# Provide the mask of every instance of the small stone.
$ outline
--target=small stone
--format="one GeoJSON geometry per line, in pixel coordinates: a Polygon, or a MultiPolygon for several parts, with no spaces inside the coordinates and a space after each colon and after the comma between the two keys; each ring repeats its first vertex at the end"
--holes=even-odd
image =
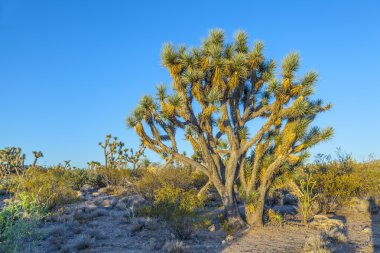
{"type": "Polygon", "coordinates": [[[88,184],[84,184],[81,188],[80,190],[83,191],[90,191],[94,189],[94,187],[92,187],[92,186],[88,184]]]}
{"type": "Polygon", "coordinates": [[[225,240],[227,241],[225,242],[230,242],[234,240],[234,237],[232,235],[228,235],[225,240]]]}
{"type": "Polygon", "coordinates": [[[107,208],[111,208],[115,207],[118,202],[119,202],[117,198],[107,198],[109,199],[105,199],[100,202],[100,206],[107,208]]]}
{"type": "Polygon", "coordinates": [[[121,211],[127,210],[126,209],[127,207],[125,206],[127,205],[121,202],[120,202],[116,204],[115,207],[117,209],[121,211]]]}
{"type": "Polygon", "coordinates": [[[132,223],[134,224],[130,224],[128,227],[128,230],[131,236],[132,236],[138,232],[142,231],[143,227],[143,225],[138,223],[132,223]]]}
{"type": "Polygon", "coordinates": [[[362,233],[372,234],[372,231],[370,227],[367,226],[363,228],[365,229],[362,230],[362,233]]]}
{"type": "Polygon", "coordinates": [[[211,232],[215,232],[216,230],[216,228],[214,224],[212,224],[212,225],[208,227],[208,230],[211,232]]]}

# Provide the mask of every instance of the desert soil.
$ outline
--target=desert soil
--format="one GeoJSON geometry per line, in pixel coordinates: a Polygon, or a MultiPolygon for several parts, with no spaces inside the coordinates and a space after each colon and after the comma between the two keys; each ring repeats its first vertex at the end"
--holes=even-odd
{"type": "MultiPolygon", "coordinates": [[[[49,220],[38,228],[39,239],[28,248],[28,252],[43,252],[56,253],[82,252],[101,253],[105,252],[116,253],[127,252],[131,253],[144,252],[165,252],[169,245],[175,244],[177,240],[167,224],[156,219],[133,217],[133,207],[143,205],[145,200],[140,195],[120,196],[111,196],[103,190],[82,192],[83,201],[69,205],[56,211],[49,220]]],[[[321,232],[315,228],[307,228],[295,222],[289,222],[280,227],[276,225],[267,225],[261,228],[248,229],[229,237],[221,228],[219,223],[215,225],[216,229],[211,231],[207,229],[198,229],[191,239],[181,242],[186,250],[194,253],[203,252],[211,253],[222,252],[226,253],[287,252],[303,252],[303,246],[307,238],[321,232]]],[[[367,253],[380,252],[380,215],[371,215],[367,212],[361,212],[354,208],[347,208],[337,213],[334,217],[343,221],[348,242],[335,248],[335,252],[363,252],[367,253]]]]}

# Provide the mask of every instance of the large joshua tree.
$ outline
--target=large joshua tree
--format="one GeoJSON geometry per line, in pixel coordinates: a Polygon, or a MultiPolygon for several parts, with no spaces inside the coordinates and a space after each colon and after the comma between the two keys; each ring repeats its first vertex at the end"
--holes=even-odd
{"type": "Polygon", "coordinates": [[[257,41],[250,50],[247,43],[247,35],[243,32],[237,32],[233,43],[229,44],[225,42],[224,32],[220,30],[212,30],[200,48],[187,49],[183,46],[176,48],[170,44],[164,45],[162,53],[162,63],[168,70],[173,80],[172,91],[168,94],[166,86],[158,85],[156,97],[144,96],[138,106],[127,120],[127,124],[135,129],[145,146],[171,159],[175,159],[194,167],[208,176],[210,181],[217,190],[222,200],[227,216],[231,222],[243,223],[236,204],[237,192],[239,188],[240,197],[245,201],[246,223],[261,225],[266,195],[273,181],[283,176],[306,157],[307,149],[332,136],[332,128],[322,129],[310,126],[317,114],[330,108],[330,105],[324,105],[321,100],[310,99],[318,75],[314,72],[308,72],[301,78],[296,77],[296,72],[299,66],[299,56],[293,52],[283,59],[280,72],[276,74],[276,66],[274,60],[267,60],[263,54],[263,44],[257,41]],[[178,149],[178,140],[186,140],[191,144],[193,151],[192,156],[185,155],[178,149]]]}

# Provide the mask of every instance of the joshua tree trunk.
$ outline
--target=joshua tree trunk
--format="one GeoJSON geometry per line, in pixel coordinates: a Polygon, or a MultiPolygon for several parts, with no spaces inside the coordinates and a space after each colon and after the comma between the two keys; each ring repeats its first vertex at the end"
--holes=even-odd
{"type": "Polygon", "coordinates": [[[226,217],[228,220],[229,225],[233,227],[241,227],[246,225],[246,223],[243,219],[239,211],[235,195],[233,191],[225,191],[221,196],[225,212],[226,217]]]}
{"type": "Polygon", "coordinates": [[[204,194],[205,194],[207,190],[211,187],[212,183],[209,179],[208,181],[199,191],[197,195],[198,199],[202,199],[204,194]]]}
{"type": "Polygon", "coordinates": [[[32,166],[35,167],[37,163],[38,158],[35,158],[33,163],[32,166]]]}
{"type": "Polygon", "coordinates": [[[254,205],[250,204],[246,206],[246,211],[245,211],[247,223],[250,225],[257,226],[263,226],[263,216],[265,205],[266,194],[266,190],[267,190],[265,186],[262,186],[260,190],[258,199],[256,205],[254,205]]]}

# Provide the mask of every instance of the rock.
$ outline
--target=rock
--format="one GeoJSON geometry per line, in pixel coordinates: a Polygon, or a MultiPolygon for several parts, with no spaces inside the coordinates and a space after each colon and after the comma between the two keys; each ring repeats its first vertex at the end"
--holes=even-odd
{"type": "Polygon", "coordinates": [[[80,191],[76,191],[77,197],[79,200],[83,200],[84,198],[84,196],[82,192],[80,191]]]}
{"type": "Polygon", "coordinates": [[[116,209],[121,211],[125,211],[127,208],[126,204],[122,202],[118,202],[115,206],[116,209]]]}
{"type": "Polygon", "coordinates": [[[224,240],[223,239],[222,244],[226,244],[226,240],[224,240]]]}
{"type": "Polygon", "coordinates": [[[88,184],[84,184],[80,189],[82,191],[90,191],[94,190],[94,187],[88,184]]]}
{"type": "Polygon", "coordinates": [[[142,217],[139,217],[135,219],[136,222],[144,227],[145,227],[145,226],[147,223],[148,222],[146,218],[142,217]]]}
{"type": "Polygon", "coordinates": [[[334,228],[344,229],[345,225],[344,224],[341,220],[336,219],[332,219],[324,215],[315,215],[312,222],[309,224],[311,227],[327,229],[327,230],[331,230],[334,228]]]}
{"type": "Polygon", "coordinates": [[[280,206],[282,205],[277,205],[272,208],[276,213],[280,213],[281,215],[288,214],[293,215],[297,214],[297,207],[292,205],[286,205],[280,206]]]}
{"type": "Polygon", "coordinates": [[[94,204],[93,203],[86,205],[82,207],[83,212],[88,213],[90,213],[96,210],[97,208],[98,207],[94,204]]]}
{"type": "Polygon", "coordinates": [[[111,197],[113,198],[109,198],[101,199],[95,202],[96,205],[101,206],[105,208],[112,208],[116,206],[119,201],[118,198],[117,198],[111,197]]]}
{"type": "Polygon", "coordinates": [[[96,197],[100,196],[100,193],[99,192],[95,192],[91,194],[93,195],[91,196],[96,197]]]}
{"type": "Polygon", "coordinates": [[[364,233],[368,234],[372,234],[372,230],[369,226],[365,226],[361,232],[364,233]]]}
{"type": "Polygon", "coordinates": [[[145,206],[149,205],[149,202],[141,196],[139,195],[133,195],[131,196],[125,197],[120,200],[128,206],[126,207],[133,207],[134,210],[137,210],[145,206]]]}
{"type": "Polygon", "coordinates": [[[234,237],[232,235],[228,235],[225,240],[227,243],[228,243],[234,240],[234,237]]]}
{"type": "Polygon", "coordinates": [[[103,194],[107,193],[108,191],[108,187],[104,187],[99,189],[98,188],[98,193],[103,194]]]}
{"type": "Polygon", "coordinates": [[[74,212],[74,208],[70,206],[66,206],[65,208],[64,206],[63,213],[63,214],[68,215],[74,212]]]}
{"type": "Polygon", "coordinates": [[[142,231],[142,230],[144,226],[141,224],[137,223],[133,223],[129,225],[127,229],[130,235],[133,236],[138,232],[142,231]]]}
{"type": "Polygon", "coordinates": [[[212,224],[209,228],[208,226],[208,230],[211,232],[215,232],[216,230],[216,228],[214,224],[212,224]]]}
{"type": "Polygon", "coordinates": [[[367,199],[353,198],[351,202],[354,207],[360,212],[367,213],[370,208],[370,204],[368,200],[367,199]]]}
{"type": "Polygon", "coordinates": [[[283,198],[283,204],[286,205],[294,206],[297,205],[297,199],[292,195],[288,193],[286,193],[283,198]]]}

